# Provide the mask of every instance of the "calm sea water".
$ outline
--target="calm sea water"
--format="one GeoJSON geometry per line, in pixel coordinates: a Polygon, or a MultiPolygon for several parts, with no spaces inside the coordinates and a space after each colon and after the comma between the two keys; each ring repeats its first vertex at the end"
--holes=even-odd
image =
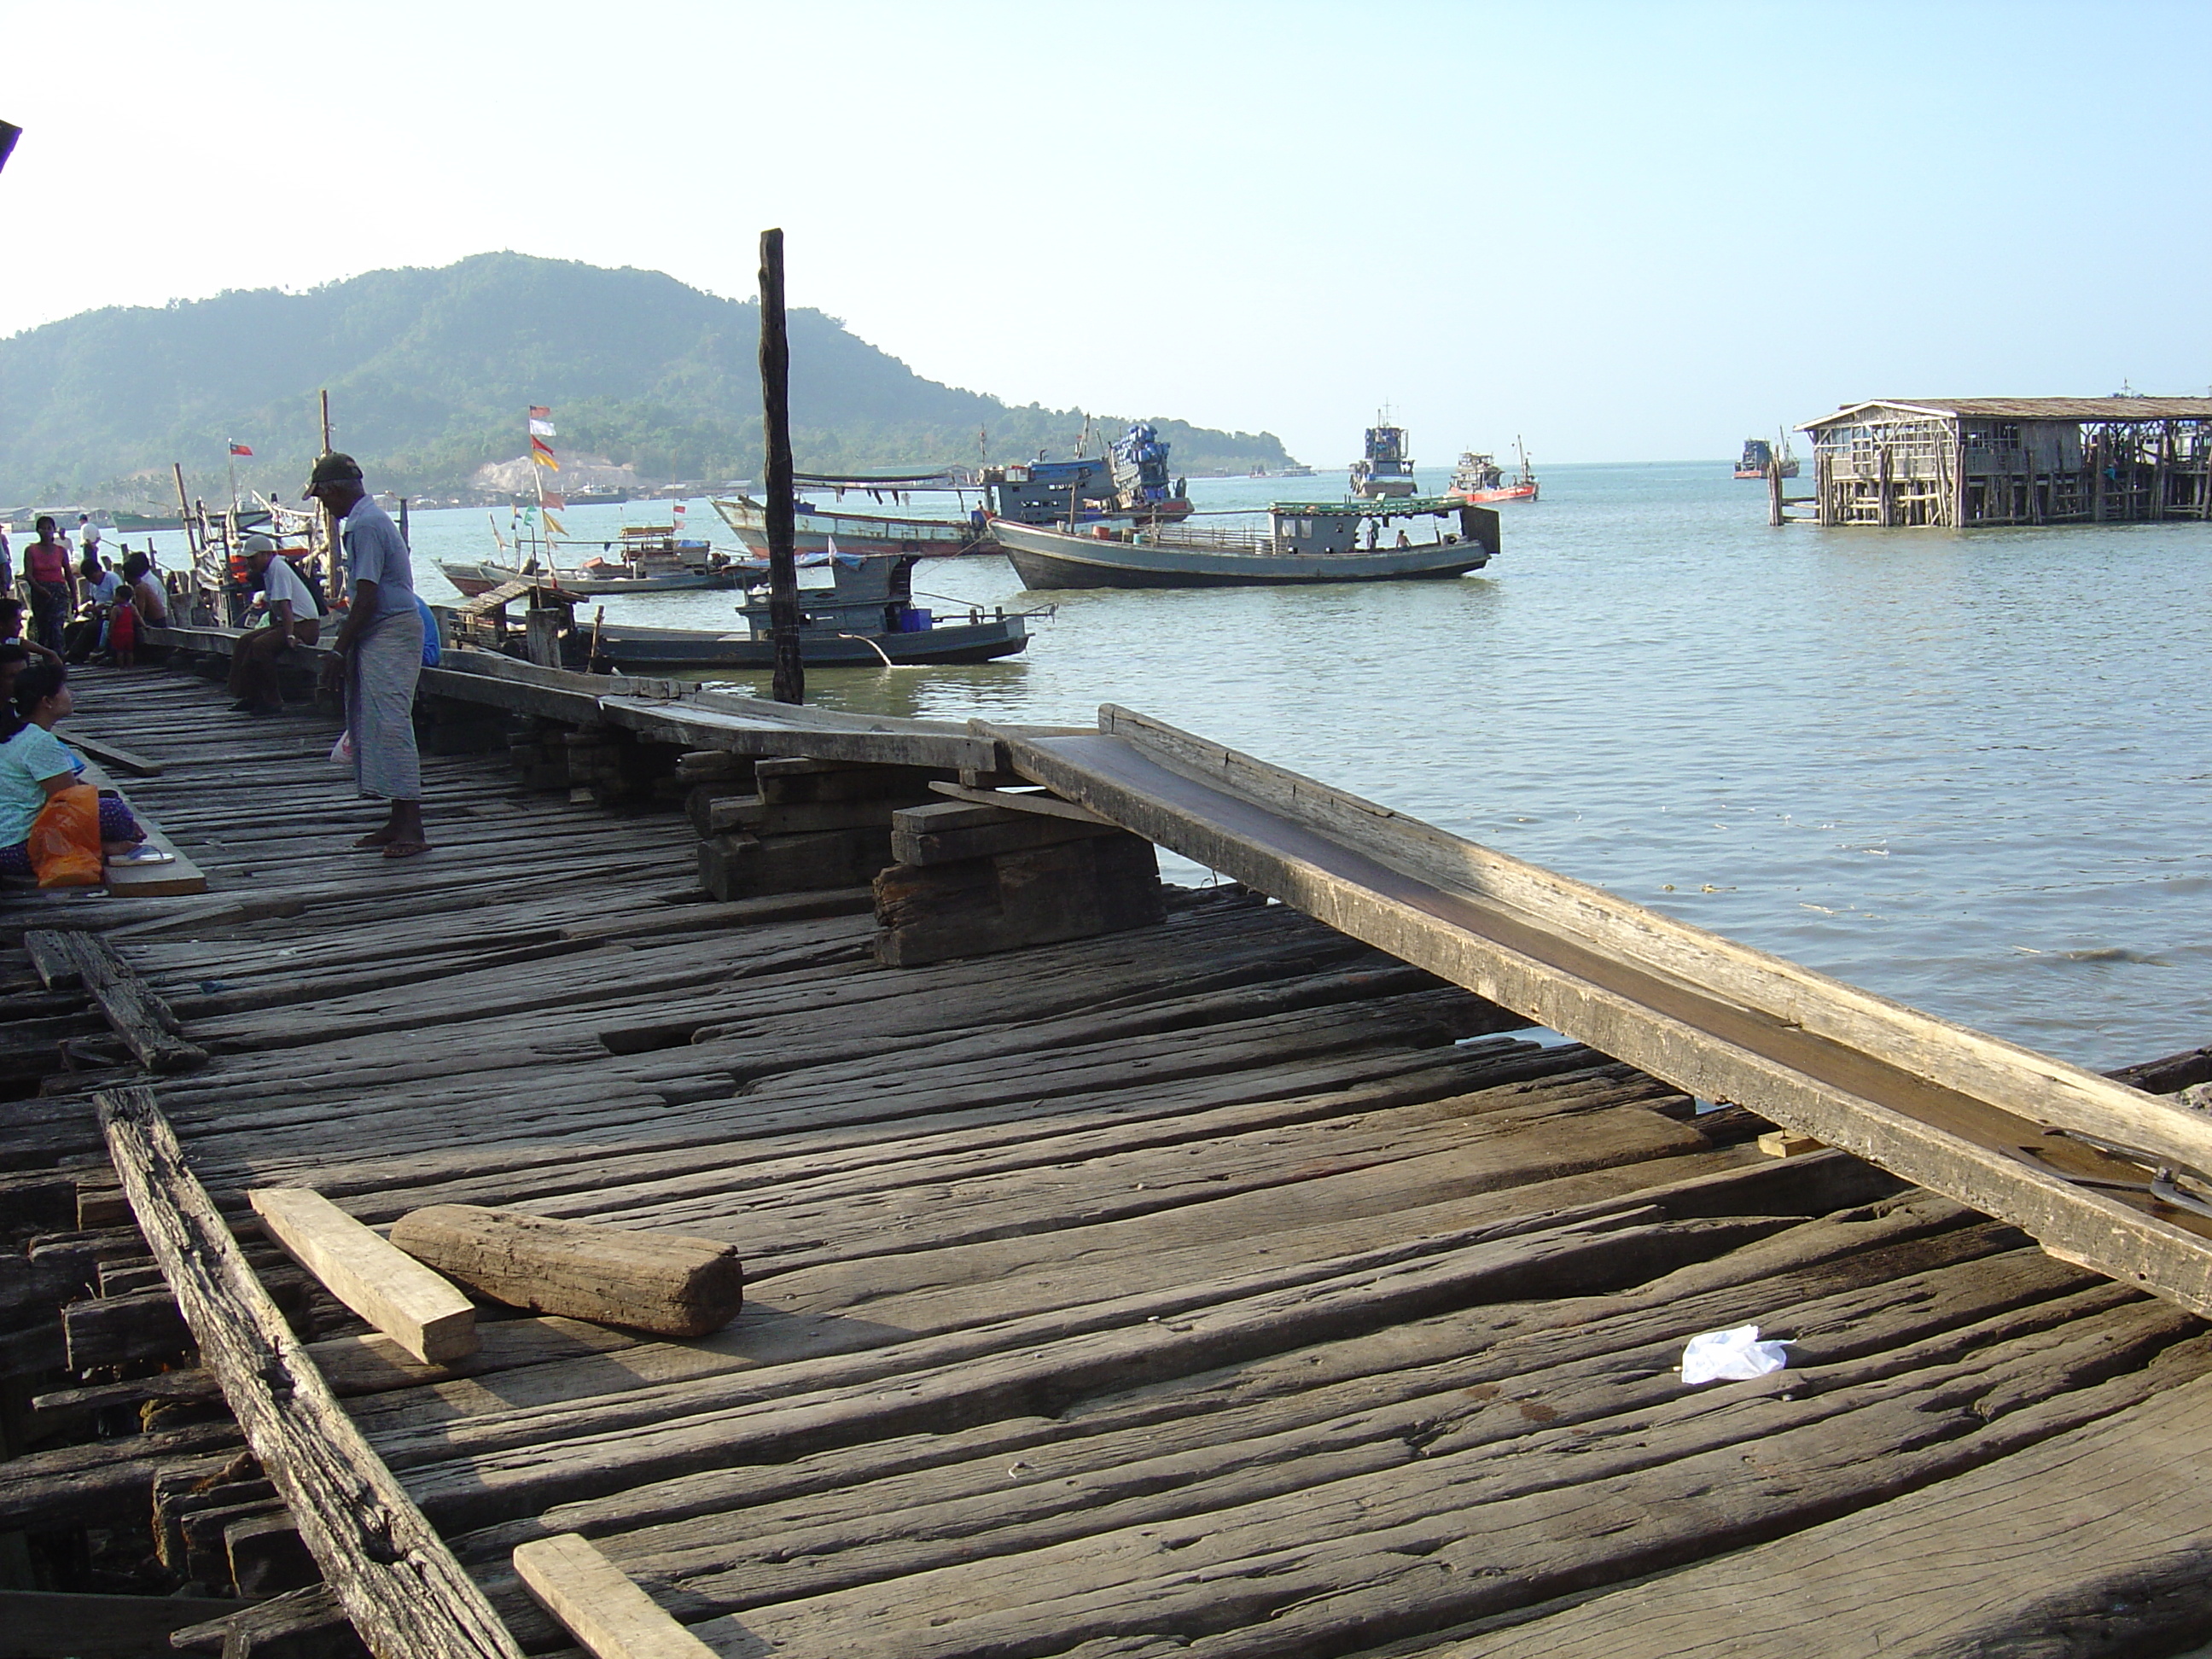
{"type": "MultiPolygon", "coordinates": [[[[1000,558],[929,562],[915,575],[941,609],[1057,603],[1024,657],[983,666],[810,672],[811,701],[902,715],[1088,722],[1102,701],[1135,708],[1657,908],[1951,1018],[2099,1067],[2212,1042],[2211,839],[2212,527],[2197,525],[1971,533],[1767,527],[1763,487],[1706,463],[1545,467],[1541,501],[1504,507],[1504,555],[1485,573],[1455,581],[1328,588],[1024,595],[1000,558]]],[[[455,510],[415,520],[421,587],[441,596],[431,560],[489,551],[484,514],[455,510]]],[[[608,602],[608,617],[706,627],[732,622],[726,594],[608,602]]],[[[1309,482],[1192,481],[1200,505],[1219,508],[1341,490],[1335,472],[1309,482]]],[[[657,515],[654,505],[580,511],[579,535],[657,515]]]]}

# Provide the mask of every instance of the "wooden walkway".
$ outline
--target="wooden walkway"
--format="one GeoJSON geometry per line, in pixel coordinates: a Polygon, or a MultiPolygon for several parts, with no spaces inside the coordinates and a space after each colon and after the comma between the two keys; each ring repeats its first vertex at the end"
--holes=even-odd
{"type": "MultiPolygon", "coordinates": [[[[2212,1634],[2199,1543],[2212,1514],[2194,1465],[2212,1407],[2212,1334],[2192,1313],[2046,1255],[2021,1232],[1832,1150],[1778,1160],[1750,1144],[1767,1123],[1735,1107],[1701,1114],[1683,1092],[1242,889],[1178,895],[1164,927],[914,970],[877,966],[866,890],[703,903],[693,881],[696,833],[674,812],[614,812],[524,789],[482,756],[425,761],[432,856],[394,864],[344,849],[369,815],[343,791],[319,720],[234,720],[216,689],[179,678],[86,675],[84,726],[163,763],[130,792],[210,875],[210,894],[115,908],[107,937],[211,1058],[155,1085],[189,1157],[360,1427],[531,1652],[568,1644],[508,1565],[518,1543],[581,1532],[719,1654],[929,1658],[1473,1654],[2162,1653],[2212,1634]],[[747,1261],[746,1310],[714,1337],[666,1342],[561,1319],[485,1315],[483,1351],[448,1367],[421,1366],[366,1329],[259,1240],[243,1194],[266,1183],[311,1184],[375,1225],[436,1201],[483,1204],[728,1240],[747,1261]],[[1758,1382],[1685,1389],[1674,1369],[1688,1335],[1747,1322],[1796,1343],[1790,1369],[1758,1382]]],[[[135,1551],[166,1563],[133,1587],[260,1596],[307,1582],[287,1520],[202,1372],[106,1171],[88,1091],[145,1075],[122,1065],[83,1072],[5,1105],[17,1249],[4,1337],[28,1445],[0,1486],[0,1522],[111,1589],[135,1551]]],[[[25,992],[16,1067],[100,1022],[25,992]]],[[[311,1590],[262,1626],[295,1632],[330,1615],[311,1590]]],[[[2142,1080],[2174,1089],[2209,1074],[2201,1056],[2142,1080]]],[[[20,905],[28,926],[101,901],[20,905]]]]}

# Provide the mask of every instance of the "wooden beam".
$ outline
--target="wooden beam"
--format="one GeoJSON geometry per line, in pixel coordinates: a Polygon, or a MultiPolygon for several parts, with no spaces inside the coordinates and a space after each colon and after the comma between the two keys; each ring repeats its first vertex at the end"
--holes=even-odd
{"type": "Polygon", "coordinates": [[[164,764],[102,738],[94,738],[72,729],[61,733],[70,744],[106,764],[140,776],[161,776],[165,771],[164,764]]]}
{"type": "Polygon", "coordinates": [[[1705,1098],[1734,1103],[2025,1229],[2052,1253],[2212,1315],[2212,1223],[2158,1200],[2149,1186],[2160,1164],[2212,1171],[2212,1123],[2105,1078],[1878,997],[1451,836],[1412,818],[1109,705],[1092,738],[1005,739],[1018,770],[1155,842],[1283,900],[1328,924],[1705,1098]],[[2100,1152],[2100,1142],[2138,1151],[2134,1158],[2100,1152]]]}
{"type": "Polygon", "coordinates": [[[478,1293],[514,1306],[678,1337],[696,1337],[719,1328],[736,1316],[742,1304],[743,1270],[733,1247],[715,1240],[636,1231],[469,1205],[433,1205],[403,1215],[390,1231],[392,1244],[478,1293]]]}
{"type": "Polygon", "coordinates": [[[533,1597],[597,1659],[713,1659],[714,1652],[659,1606],[589,1541],[571,1533],[526,1542],[512,1551],[513,1566],[533,1597]]]}
{"type": "Polygon", "coordinates": [[[276,1187],[252,1189],[247,1198],[270,1237],[341,1301],[423,1364],[445,1364],[479,1350],[474,1307],[459,1290],[311,1188],[276,1187]]]}
{"type": "Polygon", "coordinates": [[[327,1583],[376,1659],[520,1659],[520,1650],[483,1595],[346,1415],[251,1270],[210,1196],[186,1166],[180,1148],[149,1090],[103,1091],[94,1097],[109,1152],[143,1233],[246,1438],[290,1511],[327,1583]]]}
{"type": "Polygon", "coordinates": [[[42,975],[62,972],[58,964],[65,960],[74,963],[77,982],[90,993],[110,1024],[139,1062],[153,1072],[173,1073],[194,1069],[208,1062],[206,1052],[175,1034],[181,1029],[176,1017],[105,940],[91,934],[34,930],[25,934],[26,945],[42,975]]]}
{"type": "Polygon", "coordinates": [[[981,789],[942,781],[933,781],[928,786],[933,791],[962,801],[1062,818],[1076,823],[1105,825],[1111,822],[1081,805],[1050,795],[1010,789],[981,789]]]}
{"type": "Polygon", "coordinates": [[[793,453],[789,419],[789,348],[785,306],[783,234],[780,228],[763,231],[759,242],[759,323],[758,362],[763,395],[763,501],[770,578],[769,614],[774,647],[772,696],[777,703],[804,704],[804,675],[794,550],[795,506],[793,453]]]}

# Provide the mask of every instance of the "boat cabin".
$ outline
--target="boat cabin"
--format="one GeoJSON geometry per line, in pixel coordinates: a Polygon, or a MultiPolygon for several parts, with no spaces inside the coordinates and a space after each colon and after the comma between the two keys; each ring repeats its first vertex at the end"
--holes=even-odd
{"type": "Polygon", "coordinates": [[[1473,541],[1495,549],[1496,514],[1455,499],[1407,497],[1381,502],[1279,503],[1269,507],[1275,552],[1294,555],[1340,555],[1386,549],[1396,545],[1398,534],[1409,530],[1407,543],[1416,545],[1473,541]],[[1394,528],[1394,520],[1443,520],[1394,528]]]}
{"type": "MultiPolygon", "coordinates": [[[[927,632],[935,624],[932,613],[912,605],[911,574],[920,555],[858,555],[838,553],[799,556],[801,632],[866,635],[927,632]]],[[[773,627],[767,592],[769,576],[766,561],[745,567],[749,602],[739,607],[755,640],[772,640],[773,627]]]]}
{"type": "Polygon", "coordinates": [[[981,477],[992,512],[997,516],[1025,524],[1047,525],[1068,520],[1073,501],[1078,519],[1099,516],[1099,510],[1115,506],[1118,492],[1110,461],[1105,457],[1079,457],[1066,461],[1038,461],[1022,465],[986,469],[981,477]]]}

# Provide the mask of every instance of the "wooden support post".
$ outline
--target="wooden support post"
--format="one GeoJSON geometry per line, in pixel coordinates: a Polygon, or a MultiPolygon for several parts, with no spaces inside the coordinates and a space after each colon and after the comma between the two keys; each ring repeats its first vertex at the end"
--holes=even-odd
{"type": "Polygon", "coordinates": [[[743,1271],[734,1247],[713,1240],[640,1231],[466,1205],[434,1205],[407,1213],[390,1230],[392,1244],[483,1296],[538,1311],[684,1338],[706,1334],[733,1319],[742,1305],[743,1271]]]}
{"type": "Polygon", "coordinates": [[[770,619],[775,650],[771,696],[776,702],[799,704],[805,701],[794,550],[794,490],[788,407],[789,351],[784,301],[783,237],[780,228],[770,228],[761,235],[759,278],[761,301],[759,361],[763,397],[763,484],[770,571],[770,619]]]}
{"type": "Polygon", "coordinates": [[[1766,469],[1769,503],[1769,521],[1771,527],[1781,527],[1785,521],[1784,508],[1782,466],[1778,457],[1770,454],[1766,469]]]}
{"type": "Polygon", "coordinates": [[[1073,831],[1079,838],[1022,850],[924,864],[902,863],[883,871],[875,881],[878,920],[877,955],[888,966],[911,966],[1159,924],[1165,914],[1154,848],[1143,838],[1037,818],[1034,822],[1043,830],[1073,831]]]}
{"type": "Polygon", "coordinates": [[[270,1237],[341,1301],[423,1364],[441,1364],[477,1352],[480,1345],[473,1306],[459,1290],[311,1188],[268,1188],[250,1191],[248,1199],[270,1237]]]}
{"type": "Polygon", "coordinates": [[[714,1652],[661,1608],[589,1541],[574,1533],[528,1541],[512,1551],[512,1565],[533,1597],[598,1659],[714,1659],[714,1652]]]}
{"type": "Polygon", "coordinates": [[[520,1659],[520,1650],[484,1597],[352,1423],[248,1267],[212,1200],[188,1169],[173,1133],[148,1090],[105,1091],[94,1097],[108,1149],[149,1245],[238,1423],[345,1613],[377,1659],[520,1659]]]}

